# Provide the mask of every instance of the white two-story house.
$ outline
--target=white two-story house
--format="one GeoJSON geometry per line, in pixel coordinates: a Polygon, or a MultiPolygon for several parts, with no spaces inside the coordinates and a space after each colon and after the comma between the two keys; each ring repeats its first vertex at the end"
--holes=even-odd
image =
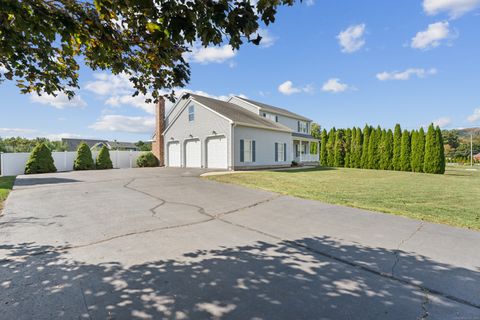
{"type": "Polygon", "coordinates": [[[285,167],[290,166],[293,160],[299,163],[314,163],[319,161],[318,154],[310,154],[310,144],[319,142],[310,135],[311,120],[307,118],[284,109],[240,97],[232,97],[227,101],[223,101],[193,94],[184,94],[175,104],[166,116],[163,125],[156,130],[162,131],[164,165],[171,167],[209,168],[237,170],[272,167],[285,167]]]}

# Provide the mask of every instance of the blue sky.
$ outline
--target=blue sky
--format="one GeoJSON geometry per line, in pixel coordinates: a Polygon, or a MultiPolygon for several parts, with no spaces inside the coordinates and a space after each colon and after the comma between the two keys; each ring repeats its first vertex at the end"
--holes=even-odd
{"type": "MultiPolygon", "coordinates": [[[[187,90],[225,99],[230,95],[242,95],[305,115],[326,128],[362,126],[366,123],[392,128],[397,122],[411,129],[434,122],[445,128],[480,126],[480,45],[478,34],[480,27],[480,0],[336,1],[311,0],[281,9],[274,24],[262,29],[265,42],[259,47],[247,43],[237,52],[232,52],[227,45],[216,48],[195,48],[188,58],[191,64],[192,78],[187,90]]],[[[54,98],[46,96],[21,95],[13,84],[6,81],[0,85],[0,105],[3,111],[0,120],[0,136],[28,136],[104,138],[131,141],[150,139],[154,123],[153,106],[144,104],[140,98],[130,98],[131,88],[126,78],[93,71],[83,66],[80,76],[81,90],[72,102],[61,96],[54,98]]]]}

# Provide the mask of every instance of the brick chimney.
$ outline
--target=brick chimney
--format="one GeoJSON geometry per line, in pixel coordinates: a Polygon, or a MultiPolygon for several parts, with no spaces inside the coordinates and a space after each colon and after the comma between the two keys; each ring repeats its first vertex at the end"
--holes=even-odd
{"type": "Polygon", "coordinates": [[[161,166],[165,166],[164,159],[164,141],[163,132],[165,128],[165,102],[163,97],[160,97],[156,107],[156,118],[155,135],[155,139],[152,143],[152,151],[159,160],[161,166]]]}

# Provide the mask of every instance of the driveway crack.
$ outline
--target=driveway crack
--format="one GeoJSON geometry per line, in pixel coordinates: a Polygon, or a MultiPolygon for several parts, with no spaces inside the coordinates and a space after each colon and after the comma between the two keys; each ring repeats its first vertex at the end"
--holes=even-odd
{"type": "Polygon", "coordinates": [[[398,264],[400,260],[400,250],[403,245],[408,241],[412,239],[423,227],[424,226],[424,222],[422,220],[418,226],[407,238],[400,241],[397,247],[394,251],[394,257],[395,259],[391,269],[391,275],[394,276],[395,269],[398,264]]]}

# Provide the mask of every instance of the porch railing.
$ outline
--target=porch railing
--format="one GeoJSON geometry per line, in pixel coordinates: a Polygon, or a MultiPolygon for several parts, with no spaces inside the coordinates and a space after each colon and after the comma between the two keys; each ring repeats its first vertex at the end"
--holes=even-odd
{"type": "Polygon", "coordinates": [[[301,154],[297,157],[294,157],[294,160],[297,162],[318,162],[319,160],[319,154],[301,154]]]}

